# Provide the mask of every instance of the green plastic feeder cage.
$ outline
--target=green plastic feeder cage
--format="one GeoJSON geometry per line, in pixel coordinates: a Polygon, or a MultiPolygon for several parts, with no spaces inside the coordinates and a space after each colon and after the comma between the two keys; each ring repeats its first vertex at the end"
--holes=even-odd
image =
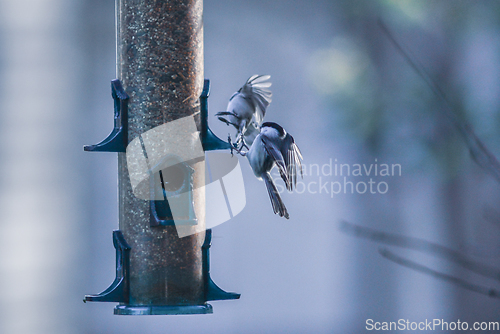
{"type": "MultiPolygon", "coordinates": [[[[123,315],[197,314],[212,313],[212,308],[207,302],[211,300],[238,299],[241,295],[222,291],[210,278],[209,252],[212,234],[211,229],[205,229],[205,200],[203,191],[192,191],[204,187],[204,157],[188,160],[184,156],[196,143],[193,139],[197,133],[202,151],[229,149],[230,145],[216,137],[209,129],[207,121],[208,111],[209,81],[203,79],[203,32],[201,0],[161,1],[116,0],[117,51],[117,79],[112,81],[112,96],[114,100],[114,128],[108,137],[98,144],[84,147],[85,152],[118,152],[119,224],[119,230],[113,231],[113,243],[116,250],[116,278],[108,288],[99,294],[85,296],[84,301],[117,302],[114,314],[123,315]],[[159,154],[157,142],[147,136],[164,125],[188,117],[193,120],[194,130],[176,129],[175,138],[180,144],[170,146],[172,153],[159,154]],[[135,168],[143,165],[149,174],[142,183],[134,183],[135,168]],[[188,232],[180,238],[179,227],[188,232]],[[161,160],[153,161],[154,154],[161,156],[161,160]]],[[[171,134],[160,132],[167,137],[171,134]]]]}

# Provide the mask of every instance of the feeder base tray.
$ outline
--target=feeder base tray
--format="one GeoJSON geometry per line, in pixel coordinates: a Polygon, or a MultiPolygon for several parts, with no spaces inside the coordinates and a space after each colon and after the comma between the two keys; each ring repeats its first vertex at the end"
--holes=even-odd
{"type": "Polygon", "coordinates": [[[117,305],[114,310],[114,315],[171,315],[194,314],[209,314],[213,313],[213,308],[209,303],[204,305],[182,306],[153,306],[131,305],[117,305]]]}

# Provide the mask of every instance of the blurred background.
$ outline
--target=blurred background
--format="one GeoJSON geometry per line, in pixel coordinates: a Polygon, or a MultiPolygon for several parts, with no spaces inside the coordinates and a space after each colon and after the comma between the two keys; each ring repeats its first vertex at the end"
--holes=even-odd
{"type": "MultiPolygon", "coordinates": [[[[481,287],[500,289],[500,283],[433,254],[381,244],[341,231],[342,221],[384,232],[422,239],[459,252],[468,258],[500,270],[500,183],[471,159],[465,140],[445,112],[450,105],[459,122],[466,122],[495,156],[500,157],[500,2],[493,0],[368,0],[266,1],[204,0],[205,77],[211,79],[210,114],[224,110],[232,93],[252,74],[271,74],[273,99],[265,119],[280,123],[295,139],[304,156],[305,176],[296,193],[282,195],[291,217],[288,221],[273,214],[264,183],[255,179],[246,160],[242,159],[247,199],[246,209],[232,220],[215,228],[211,252],[211,270],[214,281],[223,289],[242,293],[241,300],[211,302],[215,314],[192,316],[113,316],[114,303],[82,303],[83,295],[101,292],[113,281],[115,273],[115,251],[112,244],[112,231],[117,228],[117,159],[114,153],[84,153],[82,145],[98,143],[113,126],[110,81],[115,78],[114,2],[93,0],[3,0],[0,4],[0,296],[0,333],[359,333],[365,331],[366,320],[419,322],[429,320],[480,322],[499,321],[500,300],[389,261],[379,254],[379,247],[431,269],[481,287]],[[447,96],[449,105],[437,96],[400,54],[377,22],[379,18],[447,96]],[[335,175],[335,164],[379,166],[378,176],[335,175]],[[354,186],[371,181],[384,184],[374,194],[354,186]],[[379,175],[383,164],[401,166],[401,174],[379,175]],[[355,190],[343,186],[352,181],[355,190]]],[[[235,131],[211,117],[212,130],[222,138],[235,131]]]]}

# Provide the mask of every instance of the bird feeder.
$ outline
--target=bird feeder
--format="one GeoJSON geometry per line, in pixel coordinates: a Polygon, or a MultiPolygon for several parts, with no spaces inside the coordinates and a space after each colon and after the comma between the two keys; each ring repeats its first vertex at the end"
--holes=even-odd
{"type": "Polygon", "coordinates": [[[114,313],[120,315],[197,314],[212,313],[212,308],[207,302],[213,300],[238,299],[240,295],[223,291],[210,279],[209,254],[212,232],[205,224],[205,174],[206,166],[203,153],[210,150],[229,149],[230,145],[216,137],[209,129],[207,120],[208,112],[209,81],[203,79],[203,43],[202,0],[168,0],[154,1],[116,0],[117,78],[111,85],[114,102],[114,127],[110,135],[99,144],[83,147],[86,152],[116,152],[118,157],[119,229],[113,232],[113,243],[116,250],[116,278],[107,289],[96,295],[86,295],[83,301],[117,302],[114,313]]]}

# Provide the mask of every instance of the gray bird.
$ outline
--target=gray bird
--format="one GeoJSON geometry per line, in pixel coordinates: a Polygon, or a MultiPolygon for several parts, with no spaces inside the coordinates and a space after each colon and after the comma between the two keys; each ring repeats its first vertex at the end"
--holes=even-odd
{"type": "Polygon", "coordinates": [[[277,124],[272,122],[266,122],[261,125],[260,132],[256,137],[247,153],[236,149],[236,151],[247,158],[252,169],[256,177],[264,180],[272,205],[274,213],[277,213],[281,217],[289,218],[288,212],[278,192],[270,173],[273,167],[277,166],[281,176],[288,190],[292,192],[297,180],[297,168],[302,176],[302,165],[301,163],[302,155],[292,136],[286,132],[284,128],[277,124]]]}
{"type": "Polygon", "coordinates": [[[251,145],[258,134],[267,108],[272,100],[272,94],[269,88],[272,82],[266,81],[270,79],[270,75],[252,75],[240,89],[231,96],[227,107],[227,111],[218,112],[216,115],[220,120],[228,125],[233,125],[237,130],[236,145],[244,146],[248,149],[247,145],[251,145]]]}

